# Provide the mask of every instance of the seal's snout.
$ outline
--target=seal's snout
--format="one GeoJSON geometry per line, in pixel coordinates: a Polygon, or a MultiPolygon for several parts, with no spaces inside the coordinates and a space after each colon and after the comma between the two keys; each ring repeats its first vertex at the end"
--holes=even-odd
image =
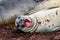
{"type": "Polygon", "coordinates": [[[18,16],[20,17],[17,17],[15,22],[16,28],[20,29],[20,28],[24,27],[24,22],[23,24],[24,20],[24,17],[18,16]]]}

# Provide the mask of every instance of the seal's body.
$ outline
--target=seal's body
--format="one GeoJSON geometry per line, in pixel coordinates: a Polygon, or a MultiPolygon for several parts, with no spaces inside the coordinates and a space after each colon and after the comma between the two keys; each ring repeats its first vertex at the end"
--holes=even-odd
{"type": "Polygon", "coordinates": [[[43,10],[30,15],[24,16],[19,16],[17,17],[15,22],[16,28],[21,30],[25,32],[50,32],[60,30],[60,7],[58,8],[56,8],[48,10],[43,10]],[[25,21],[25,20],[29,20],[30,21],[25,21]],[[22,19],[22,20],[21,21],[21,19],[22,19]],[[25,24],[26,24],[26,25],[25,26],[25,24]],[[22,25],[24,26],[21,26],[22,25]],[[28,25],[30,26],[27,26],[28,25]]]}

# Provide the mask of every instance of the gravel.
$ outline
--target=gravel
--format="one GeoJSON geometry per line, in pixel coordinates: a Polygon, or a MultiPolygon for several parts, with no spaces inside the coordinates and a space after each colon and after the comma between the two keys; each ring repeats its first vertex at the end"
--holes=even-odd
{"type": "Polygon", "coordinates": [[[16,30],[12,29],[16,26],[13,25],[13,26],[4,25],[6,26],[0,26],[0,40],[60,40],[60,31],[53,32],[43,33],[25,33],[20,30],[16,30]]]}

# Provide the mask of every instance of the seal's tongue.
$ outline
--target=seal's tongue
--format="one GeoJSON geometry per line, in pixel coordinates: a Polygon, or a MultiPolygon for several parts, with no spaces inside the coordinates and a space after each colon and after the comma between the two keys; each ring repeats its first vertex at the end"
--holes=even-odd
{"type": "Polygon", "coordinates": [[[30,27],[31,25],[31,21],[30,21],[26,19],[24,22],[24,24],[26,27],[30,27]]]}

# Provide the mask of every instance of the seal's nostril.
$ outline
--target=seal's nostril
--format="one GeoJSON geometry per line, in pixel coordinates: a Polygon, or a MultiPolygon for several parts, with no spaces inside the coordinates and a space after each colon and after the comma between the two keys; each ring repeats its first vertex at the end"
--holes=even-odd
{"type": "Polygon", "coordinates": [[[23,19],[20,19],[20,21],[23,21],[23,19]]]}
{"type": "Polygon", "coordinates": [[[25,19],[21,17],[20,20],[21,21],[23,21],[25,19]]]}

